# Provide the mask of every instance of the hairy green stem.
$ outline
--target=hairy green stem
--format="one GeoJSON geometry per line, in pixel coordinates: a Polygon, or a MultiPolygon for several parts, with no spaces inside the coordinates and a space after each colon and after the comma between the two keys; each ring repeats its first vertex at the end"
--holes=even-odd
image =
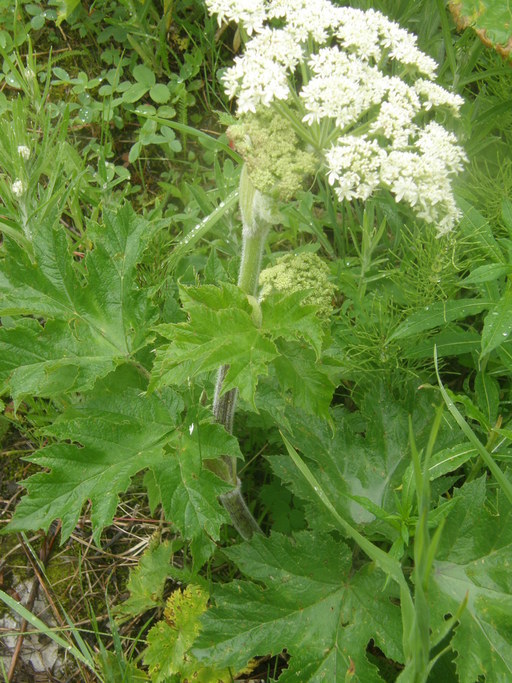
{"type": "MultiPolygon", "coordinates": [[[[245,293],[255,297],[257,290],[263,251],[270,224],[268,216],[268,201],[253,186],[244,166],[240,182],[240,203],[243,225],[243,243],[238,285],[245,293]]],[[[212,469],[220,476],[236,486],[234,490],[222,496],[221,501],[231,518],[233,525],[244,539],[248,540],[256,533],[263,533],[249,510],[242,495],[240,481],[237,476],[236,457],[224,456],[221,463],[211,463],[212,469]]],[[[222,388],[230,365],[224,365],[219,370],[215,390],[213,410],[216,421],[224,426],[228,432],[232,434],[237,397],[237,389],[232,389],[222,394],[222,388]]]]}
{"type": "Polygon", "coordinates": [[[244,540],[248,540],[255,534],[261,534],[262,530],[250,511],[243,497],[241,490],[241,482],[237,477],[237,483],[236,488],[220,497],[221,502],[230,516],[232,524],[244,540]]]}

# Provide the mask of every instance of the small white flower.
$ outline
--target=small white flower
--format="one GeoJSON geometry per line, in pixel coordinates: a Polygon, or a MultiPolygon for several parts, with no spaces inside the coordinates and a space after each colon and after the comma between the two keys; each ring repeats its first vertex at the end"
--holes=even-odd
{"type": "Polygon", "coordinates": [[[416,41],[416,37],[404,29],[394,22],[389,21],[384,15],[380,15],[381,19],[379,30],[383,46],[389,51],[389,56],[394,60],[406,65],[413,67],[431,79],[435,77],[437,65],[435,61],[427,55],[423,53],[417,48],[416,41]]]}
{"type": "Polygon", "coordinates": [[[416,131],[416,127],[413,122],[416,115],[421,110],[421,104],[419,98],[414,89],[397,77],[392,77],[387,80],[388,87],[386,101],[382,102],[379,112],[370,128],[373,133],[381,133],[396,146],[407,146],[410,138],[416,131]]]}
{"type": "Polygon", "coordinates": [[[246,31],[250,35],[261,30],[263,26],[263,22],[266,17],[266,10],[264,0],[206,0],[206,4],[210,14],[217,14],[219,26],[224,22],[234,21],[237,23],[242,23],[246,31]]]}
{"type": "Polygon", "coordinates": [[[377,12],[371,10],[367,12],[357,9],[349,8],[344,8],[340,10],[340,16],[341,20],[336,32],[336,36],[341,46],[361,59],[365,61],[372,59],[377,63],[381,60],[383,44],[380,35],[381,15],[377,12]]]}
{"type": "Polygon", "coordinates": [[[329,29],[336,29],[340,21],[340,8],[334,7],[329,0],[270,0],[268,12],[268,19],[277,18],[286,20],[286,29],[289,33],[294,35],[295,40],[304,43],[310,37],[319,44],[325,43],[329,36],[329,29]]]}
{"type": "Polygon", "coordinates": [[[370,141],[364,136],[357,137],[353,136],[344,136],[337,141],[336,145],[326,152],[326,159],[328,167],[328,181],[334,188],[339,200],[358,198],[365,200],[369,198],[380,183],[380,170],[386,159],[386,153],[375,140],[370,141]]]}
{"type": "Polygon", "coordinates": [[[27,160],[30,158],[30,148],[25,145],[19,145],[17,148],[18,153],[22,159],[27,160]]]}
{"type": "Polygon", "coordinates": [[[12,184],[11,188],[13,195],[19,198],[25,193],[25,185],[22,180],[18,179],[16,179],[12,184]]]}
{"type": "Polygon", "coordinates": [[[420,79],[414,83],[414,89],[423,100],[423,106],[425,110],[429,111],[432,107],[443,106],[449,107],[454,115],[458,115],[460,108],[464,102],[463,98],[446,90],[440,86],[428,80],[420,79]]]}
{"type": "Polygon", "coordinates": [[[317,122],[324,118],[331,118],[341,130],[354,123],[372,106],[379,103],[386,92],[387,82],[378,69],[363,62],[354,55],[347,54],[335,47],[326,47],[310,57],[308,65],[314,75],[302,89],[300,95],[307,112],[303,119],[308,123],[317,122]],[[364,83],[366,87],[360,87],[364,83]]]}
{"type": "Polygon", "coordinates": [[[238,113],[253,112],[260,106],[268,107],[273,100],[280,100],[287,99],[290,94],[290,88],[288,80],[289,73],[293,71],[302,57],[302,49],[299,43],[289,34],[281,30],[266,28],[249,42],[244,57],[237,57],[233,66],[226,71],[223,81],[227,94],[231,97],[238,96],[238,113]]]}

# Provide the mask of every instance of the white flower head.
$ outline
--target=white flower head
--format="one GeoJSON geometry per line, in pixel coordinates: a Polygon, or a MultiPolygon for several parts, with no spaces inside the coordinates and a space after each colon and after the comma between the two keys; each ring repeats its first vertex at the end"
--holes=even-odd
{"type": "Polygon", "coordinates": [[[234,21],[237,23],[242,23],[246,31],[250,35],[261,30],[266,16],[265,0],[206,0],[206,5],[210,14],[217,14],[219,26],[224,22],[234,21]]]}
{"type": "Polygon", "coordinates": [[[330,184],[335,186],[335,192],[340,200],[357,198],[368,199],[380,182],[380,169],[386,158],[386,152],[381,148],[376,140],[369,141],[364,135],[359,137],[353,136],[347,136],[340,138],[332,148],[325,153],[328,170],[328,180],[330,184]]]}
{"type": "Polygon", "coordinates": [[[302,49],[299,43],[289,34],[280,30],[265,28],[250,41],[243,57],[237,57],[233,66],[226,71],[223,81],[227,94],[231,97],[238,96],[238,113],[255,112],[258,107],[267,107],[275,100],[283,100],[288,98],[290,94],[289,75],[295,68],[302,58],[302,49]],[[250,69],[246,68],[250,62],[250,69]]]}
{"type": "Polygon", "coordinates": [[[19,145],[17,148],[18,153],[21,158],[26,161],[30,158],[30,154],[31,154],[29,147],[25,145],[19,145]]]}
{"type": "Polygon", "coordinates": [[[286,21],[286,30],[295,37],[297,41],[304,43],[310,38],[320,44],[324,43],[328,38],[331,32],[338,26],[340,9],[334,6],[327,0],[271,0],[268,4],[267,15],[268,19],[278,18],[286,21]]]}
{"type": "Polygon", "coordinates": [[[287,115],[294,130],[324,162],[329,182],[340,199],[366,199],[381,187],[391,191],[397,200],[407,203],[421,219],[436,224],[439,235],[449,231],[459,218],[451,186],[454,175],[462,170],[465,156],[455,137],[435,120],[437,110],[441,108],[456,117],[464,100],[435,83],[436,62],[418,48],[416,37],[377,11],[334,6],[329,0],[206,0],[208,8],[222,19],[240,21],[251,35],[244,52],[225,73],[223,80],[227,94],[237,100],[239,115],[273,107],[282,115],[287,115]]]}
{"type": "Polygon", "coordinates": [[[18,179],[16,179],[12,184],[11,189],[14,196],[19,198],[25,193],[26,189],[25,185],[22,180],[18,179]]]}
{"type": "Polygon", "coordinates": [[[460,108],[464,102],[463,98],[458,95],[451,93],[440,86],[428,80],[420,79],[414,83],[414,88],[419,97],[423,100],[422,105],[424,109],[428,111],[434,107],[444,106],[448,107],[455,116],[458,116],[460,108]]]}

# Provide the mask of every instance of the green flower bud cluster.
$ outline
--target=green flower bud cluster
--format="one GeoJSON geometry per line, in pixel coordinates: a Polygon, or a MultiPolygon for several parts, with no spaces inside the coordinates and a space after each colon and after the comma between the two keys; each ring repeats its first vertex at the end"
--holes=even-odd
{"type": "Polygon", "coordinates": [[[318,315],[324,318],[328,318],[332,312],[332,301],[336,291],[335,287],[329,280],[330,271],[327,265],[320,257],[313,253],[302,253],[298,254],[288,254],[278,259],[275,265],[262,271],[259,279],[260,289],[260,298],[264,299],[274,292],[291,293],[297,291],[311,290],[310,294],[304,299],[304,304],[313,304],[319,307],[318,315]]]}
{"type": "Polygon", "coordinates": [[[230,126],[227,131],[228,136],[236,149],[244,159],[252,182],[255,188],[263,194],[286,202],[293,198],[303,185],[305,178],[314,174],[318,167],[318,162],[314,154],[304,151],[298,137],[287,120],[272,110],[267,109],[255,114],[249,113],[242,116],[237,124],[230,126]]]}

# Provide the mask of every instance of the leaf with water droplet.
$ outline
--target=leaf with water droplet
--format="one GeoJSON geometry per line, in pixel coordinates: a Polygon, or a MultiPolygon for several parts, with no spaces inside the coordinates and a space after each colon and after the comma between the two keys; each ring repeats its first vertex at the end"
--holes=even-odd
{"type": "Polygon", "coordinates": [[[505,342],[512,331],[512,291],[508,290],[501,299],[490,312],[485,319],[482,334],[482,343],[481,358],[488,354],[505,342]]]}
{"type": "Polygon", "coordinates": [[[433,304],[413,313],[402,323],[398,327],[391,335],[388,340],[404,339],[436,328],[443,327],[448,323],[478,314],[483,310],[492,306],[493,302],[487,299],[461,299],[454,301],[450,300],[446,301],[438,301],[433,304]]]}

